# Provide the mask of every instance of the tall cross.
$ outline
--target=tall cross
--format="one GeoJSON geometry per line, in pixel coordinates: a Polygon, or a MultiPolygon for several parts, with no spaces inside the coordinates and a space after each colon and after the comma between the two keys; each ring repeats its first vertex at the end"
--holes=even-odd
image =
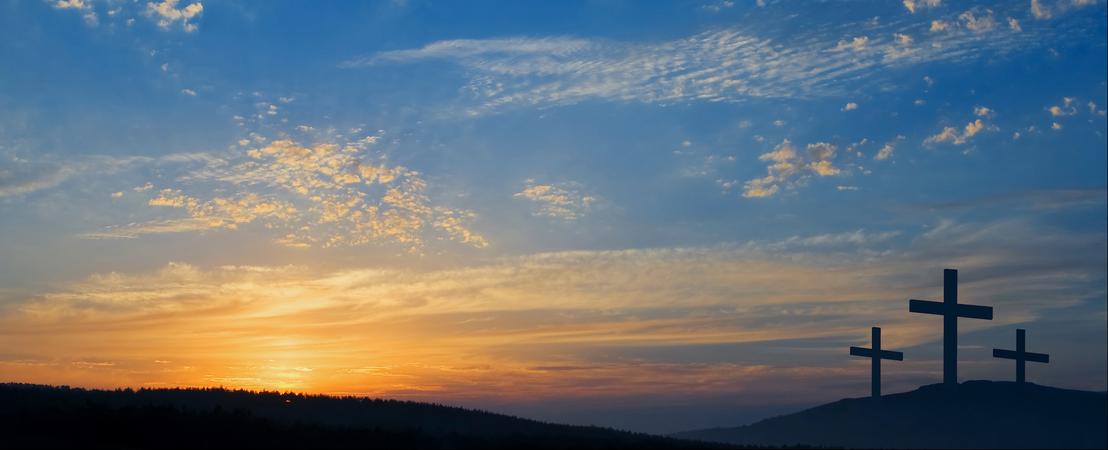
{"type": "Polygon", "coordinates": [[[943,325],[944,331],[943,363],[944,371],[943,376],[944,384],[948,386],[957,386],[957,319],[961,317],[992,320],[993,312],[991,307],[965,304],[958,304],[957,287],[957,270],[951,269],[944,269],[944,297],[942,302],[909,299],[909,312],[942,315],[944,319],[943,325]]]}
{"type": "Polygon", "coordinates": [[[871,358],[871,397],[876,398],[881,396],[880,382],[881,370],[881,359],[887,359],[901,361],[903,360],[903,352],[881,350],[881,329],[878,327],[872,327],[872,349],[850,346],[850,355],[857,356],[867,357],[871,358]]]}
{"type": "Polygon", "coordinates": [[[1015,351],[1010,350],[998,349],[993,349],[993,356],[997,358],[1014,359],[1016,362],[1017,384],[1025,384],[1025,364],[1027,361],[1044,363],[1049,363],[1049,354],[1027,352],[1025,348],[1025,329],[1017,329],[1017,342],[1015,351]]]}

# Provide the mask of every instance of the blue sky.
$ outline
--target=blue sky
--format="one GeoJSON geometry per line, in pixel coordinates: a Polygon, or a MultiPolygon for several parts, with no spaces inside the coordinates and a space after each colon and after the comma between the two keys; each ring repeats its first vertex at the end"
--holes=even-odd
{"type": "Polygon", "coordinates": [[[0,2],[0,299],[8,340],[0,349],[0,372],[10,379],[92,385],[233,385],[432,399],[580,422],[651,429],[659,424],[642,411],[687,411],[677,428],[716,425],[865,392],[864,361],[849,361],[844,348],[866,342],[869,325],[886,326],[886,340],[910,353],[902,371],[885,370],[893,391],[939,379],[936,322],[907,315],[904,299],[940,295],[941,268],[960,268],[965,299],[997,307],[997,321],[968,325],[967,377],[1007,378],[1010,364],[987,359],[987,348],[1009,346],[1015,325],[1029,329],[1031,348],[1060,355],[1031,375],[1045,383],[1104,391],[1106,384],[1106,43],[1105,2],[1087,0],[1015,2],[869,1],[447,3],[412,1],[348,3],[67,0],[0,2]],[[502,395],[502,382],[534,379],[518,396],[502,395]],[[119,349],[110,344],[127,336],[149,340],[147,347],[119,349]],[[213,358],[197,341],[236,350],[213,358]],[[262,349],[277,356],[230,364],[262,349]],[[327,346],[327,341],[360,351],[372,361],[327,346]],[[49,327],[77,330],[41,340],[49,327]],[[392,384],[382,370],[411,381],[392,384]]]}

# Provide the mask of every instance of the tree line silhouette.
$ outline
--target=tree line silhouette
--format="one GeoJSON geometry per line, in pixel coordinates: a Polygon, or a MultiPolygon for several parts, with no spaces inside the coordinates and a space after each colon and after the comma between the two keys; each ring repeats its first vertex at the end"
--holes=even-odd
{"type": "Polygon", "coordinates": [[[91,447],[96,448],[519,448],[553,449],[560,448],[729,448],[724,444],[701,443],[598,427],[558,425],[471,409],[408,401],[207,388],[133,389],[102,390],[9,383],[0,385],[0,447],[27,448],[91,447]]]}

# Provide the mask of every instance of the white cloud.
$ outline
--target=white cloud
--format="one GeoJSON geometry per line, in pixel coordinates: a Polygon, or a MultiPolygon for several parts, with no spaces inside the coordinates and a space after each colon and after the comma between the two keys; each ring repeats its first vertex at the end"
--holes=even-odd
{"type": "Polygon", "coordinates": [[[759,159],[768,163],[766,176],[749,180],[743,186],[743,197],[752,198],[772,197],[778,193],[781,188],[795,188],[812,175],[823,177],[839,175],[842,170],[835,166],[833,161],[836,155],[837,147],[831,143],[821,142],[808,144],[804,153],[799,152],[789,140],[785,140],[770,152],[761,155],[759,159]]]}
{"type": "Polygon", "coordinates": [[[903,0],[903,4],[908,11],[913,14],[919,10],[925,8],[934,8],[940,5],[942,0],[903,0]]]}
{"type": "Polygon", "coordinates": [[[875,160],[881,161],[886,160],[891,157],[895,149],[894,144],[890,142],[885,144],[878,152],[874,157],[875,160]]]}
{"type": "Polygon", "coordinates": [[[834,50],[838,51],[849,50],[862,50],[866,48],[869,43],[869,38],[865,36],[861,36],[859,37],[854,37],[849,40],[840,40],[837,44],[834,50]]]}
{"type": "Polygon", "coordinates": [[[1020,32],[1018,31],[1022,31],[1022,27],[1020,23],[1017,19],[1008,16],[1007,20],[1010,30],[1020,32]]]}
{"type": "Polygon", "coordinates": [[[193,97],[197,96],[197,92],[191,89],[185,88],[181,90],[182,94],[193,97]]]}
{"type": "Polygon", "coordinates": [[[987,107],[978,105],[974,107],[974,114],[979,117],[989,117],[991,116],[996,112],[991,109],[987,107]]]}
{"type": "Polygon", "coordinates": [[[80,12],[86,24],[90,26],[97,26],[99,23],[99,18],[94,10],[92,2],[87,0],[57,0],[51,3],[54,8],[64,10],[72,10],[80,12]]]}
{"type": "Polygon", "coordinates": [[[848,102],[847,104],[843,106],[842,111],[852,111],[858,109],[858,104],[854,102],[848,102]]]}
{"type": "Polygon", "coordinates": [[[182,29],[186,32],[194,32],[197,28],[197,24],[190,22],[203,12],[203,4],[198,1],[183,7],[178,7],[179,0],[165,0],[159,3],[147,3],[146,14],[150,17],[157,21],[158,26],[164,29],[168,29],[175,23],[180,22],[182,29]]]}
{"type": "Polygon", "coordinates": [[[987,11],[984,15],[979,16],[971,11],[966,11],[959,15],[959,18],[962,22],[964,27],[975,32],[983,32],[993,30],[996,26],[996,22],[991,11],[987,11]]]}

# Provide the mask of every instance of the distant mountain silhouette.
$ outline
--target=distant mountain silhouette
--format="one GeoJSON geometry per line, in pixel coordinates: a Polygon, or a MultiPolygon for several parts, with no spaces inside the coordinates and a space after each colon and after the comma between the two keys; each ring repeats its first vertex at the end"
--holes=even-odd
{"type": "Polygon", "coordinates": [[[417,402],[210,389],[92,390],[24,384],[0,384],[0,448],[443,448],[723,448],[728,446],[592,427],[557,425],[480,411],[417,402]]]}
{"type": "Polygon", "coordinates": [[[969,381],[956,386],[956,390],[945,389],[941,384],[925,386],[911,392],[883,396],[877,402],[870,398],[845,399],[793,414],[771,418],[747,426],[709,429],[676,433],[674,437],[744,445],[797,445],[875,448],[1106,448],[1108,444],[1108,397],[1107,393],[1060,389],[1032,384],[1019,385],[1012,382],[969,381]]]}

